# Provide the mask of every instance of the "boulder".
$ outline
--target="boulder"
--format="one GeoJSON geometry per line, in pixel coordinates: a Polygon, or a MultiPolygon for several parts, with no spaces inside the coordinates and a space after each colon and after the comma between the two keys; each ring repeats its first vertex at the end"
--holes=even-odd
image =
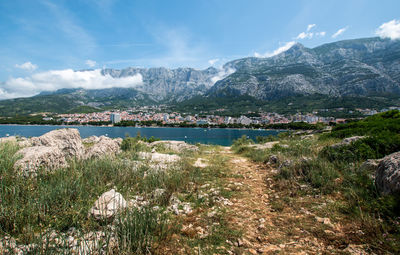
{"type": "Polygon", "coordinates": [[[383,194],[392,194],[400,192],[400,152],[396,152],[385,157],[382,160],[379,164],[376,172],[375,183],[378,190],[383,194]]]}
{"type": "Polygon", "coordinates": [[[89,214],[93,217],[98,220],[108,220],[114,218],[115,215],[120,211],[126,208],[127,207],[127,203],[126,201],[121,194],[117,192],[113,189],[111,189],[111,190],[104,193],[100,196],[94,204],[92,208],[90,209],[89,214]]]}
{"type": "Polygon", "coordinates": [[[348,145],[356,141],[366,138],[366,136],[355,136],[351,137],[345,138],[339,143],[337,143],[330,146],[334,148],[336,147],[345,146],[343,145],[348,145]]]}
{"type": "Polygon", "coordinates": [[[366,171],[371,173],[375,173],[377,171],[379,164],[382,160],[383,159],[369,159],[362,163],[359,169],[361,171],[366,171]]]}
{"type": "Polygon", "coordinates": [[[122,138],[112,139],[110,138],[105,136],[104,136],[97,137],[91,137],[88,139],[84,139],[83,141],[84,143],[90,141],[90,145],[92,143],[94,144],[86,149],[85,158],[100,157],[100,156],[109,155],[115,155],[119,153],[121,151],[120,148],[122,142],[122,138]]]}
{"type": "Polygon", "coordinates": [[[76,129],[66,128],[68,129],[64,129],[54,130],[49,132],[39,137],[35,137],[31,138],[32,147],[34,146],[58,147],[65,157],[70,158],[76,157],[77,158],[82,158],[84,155],[84,146],[83,146],[79,131],[76,129]]]}
{"type": "Polygon", "coordinates": [[[158,145],[163,145],[165,148],[175,152],[178,153],[186,151],[198,151],[198,147],[194,145],[189,144],[183,141],[156,141],[149,144],[153,147],[157,146],[158,145]]]}
{"type": "Polygon", "coordinates": [[[54,169],[62,167],[67,167],[68,165],[64,155],[58,147],[36,146],[32,147],[27,147],[20,150],[16,153],[23,157],[17,161],[14,166],[18,170],[22,171],[23,175],[28,176],[35,173],[39,167],[43,167],[49,169],[54,169]]]}

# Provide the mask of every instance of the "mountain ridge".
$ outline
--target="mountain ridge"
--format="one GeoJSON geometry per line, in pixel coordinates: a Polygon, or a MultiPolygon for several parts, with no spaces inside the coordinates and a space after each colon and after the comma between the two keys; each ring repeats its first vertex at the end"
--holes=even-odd
{"type": "Polygon", "coordinates": [[[385,39],[374,37],[340,41],[321,45],[313,48],[307,48],[298,42],[286,51],[268,58],[247,57],[227,62],[221,69],[210,67],[202,70],[186,67],[171,69],[162,67],[148,68],[129,67],[121,69],[101,69],[101,75],[109,75],[116,79],[140,74],[143,82],[130,88],[116,88],[89,90],[80,88],[72,89],[62,89],[50,92],[43,92],[33,97],[7,100],[0,101],[0,113],[5,116],[8,110],[20,109],[23,114],[32,113],[33,109],[37,111],[63,111],[61,104],[56,107],[42,101],[45,100],[55,101],[52,105],[57,105],[57,99],[61,102],[68,98],[64,111],[70,111],[72,106],[88,106],[101,109],[122,108],[140,105],[157,104],[177,105],[195,98],[223,98],[248,96],[261,101],[272,101],[291,97],[321,95],[328,97],[372,97],[377,95],[384,98],[391,94],[400,95],[400,41],[385,39]]]}
{"type": "Polygon", "coordinates": [[[400,42],[387,39],[373,38],[362,38],[364,39],[347,40],[323,45],[310,49],[298,43],[294,45],[288,50],[270,58],[258,58],[252,57],[235,60],[227,63],[224,67],[235,68],[235,73],[217,82],[207,94],[219,96],[240,95],[246,94],[262,100],[268,100],[300,94],[325,94],[329,96],[352,96],[356,95],[366,96],[370,93],[391,93],[400,94],[400,77],[398,73],[400,65],[400,42]]]}

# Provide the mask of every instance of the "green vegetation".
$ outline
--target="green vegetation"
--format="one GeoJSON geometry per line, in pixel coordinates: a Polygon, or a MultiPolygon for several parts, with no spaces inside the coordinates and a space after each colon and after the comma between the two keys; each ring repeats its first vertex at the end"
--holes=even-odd
{"type": "Polygon", "coordinates": [[[136,152],[143,151],[148,151],[148,146],[144,143],[151,143],[155,141],[159,141],[160,139],[153,136],[149,137],[151,138],[146,138],[146,136],[141,136],[139,132],[138,132],[136,137],[132,137],[126,136],[121,145],[121,149],[125,151],[132,151],[136,152]]]}
{"type": "MultiPolygon", "coordinates": [[[[334,205],[327,210],[323,216],[347,222],[346,227],[351,234],[352,229],[361,229],[362,233],[357,234],[356,238],[360,243],[367,244],[369,248],[379,253],[385,252],[396,253],[400,252],[400,198],[398,194],[381,196],[374,185],[374,172],[367,168],[360,168],[361,164],[367,159],[381,158],[389,154],[400,150],[400,111],[390,111],[369,117],[360,121],[339,125],[333,128],[332,132],[305,138],[291,134],[285,137],[281,136],[276,144],[270,149],[261,150],[254,147],[248,147],[254,142],[244,137],[235,141],[233,147],[235,151],[258,162],[271,164],[278,169],[276,180],[283,193],[291,199],[306,199],[310,196],[319,196],[321,203],[334,200],[334,205]],[[366,137],[346,145],[335,145],[343,138],[355,135],[366,137]],[[309,188],[305,190],[304,185],[309,188]]],[[[259,142],[263,143],[274,139],[268,138],[259,138],[259,142]]],[[[303,202],[301,206],[307,206],[303,202]]],[[[321,213],[315,210],[316,214],[321,213]]]]}
{"type": "Polygon", "coordinates": [[[316,94],[314,95],[299,95],[267,101],[259,100],[249,96],[239,96],[235,95],[216,97],[206,97],[198,96],[178,104],[171,109],[175,111],[190,113],[199,113],[199,112],[216,114],[224,116],[233,116],[245,115],[249,112],[258,112],[262,111],[269,112],[276,112],[282,114],[295,114],[299,112],[308,113],[321,109],[326,109],[329,111],[322,111],[317,114],[323,117],[350,118],[362,117],[361,113],[354,110],[357,108],[381,109],[400,104],[399,98],[389,95],[372,95],[368,97],[349,97],[345,96],[336,98],[323,95],[316,94]],[[353,114],[348,112],[353,110],[353,114]]]}
{"type": "Polygon", "coordinates": [[[41,115],[36,115],[32,116],[28,115],[27,116],[23,115],[22,116],[18,115],[19,116],[10,117],[6,117],[0,118],[0,124],[17,124],[24,125],[22,124],[40,125],[58,125],[62,124],[61,122],[54,120],[43,120],[43,116],[41,115]]]}
{"type": "MultiPolygon", "coordinates": [[[[219,150],[217,146],[201,146],[199,151],[184,151],[177,154],[183,159],[160,169],[153,162],[141,159],[138,155],[139,152],[152,150],[146,144],[159,139],[141,137],[139,133],[137,137],[128,137],[123,140],[122,146],[123,152],[114,157],[108,156],[84,160],[69,160],[69,167],[48,171],[42,167],[33,177],[25,177],[13,166],[19,157],[16,153],[20,148],[16,143],[0,143],[0,238],[7,236],[15,238],[18,244],[33,244],[29,254],[71,254],[69,236],[72,232],[78,245],[83,245],[88,253],[97,253],[105,250],[109,254],[163,254],[165,249],[173,250],[178,248],[194,250],[201,249],[202,254],[218,253],[220,247],[226,246],[226,240],[235,240],[240,236],[240,232],[229,228],[225,212],[221,211],[211,219],[207,217],[207,210],[215,208],[216,202],[210,197],[201,198],[198,192],[209,192],[200,187],[206,184],[221,190],[224,185],[224,177],[229,176],[229,169],[226,165],[226,159],[215,153],[207,153],[219,150]],[[100,195],[113,188],[129,201],[139,195],[149,202],[141,208],[130,207],[119,214],[111,225],[88,216],[88,211],[100,195]],[[195,214],[202,219],[198,224],[208,231],[207,237],[200,239],[196,233],[181,231],[181,227],[191,221],[191,217],[176,216],[167,209],[172,196],[178,197],[180,201],[191,204],[195,214]],[[87,241],[88,233],[103,233],[99,246],[87,241]],[[202,169],[192,166],[197,157],[204,157],[211,165],[202,169]],[[160,197],[154,197],[155,191],[160,189],[165,190],[160,197]],[[208,229],[207,226],[213,222],[219,222],[208,229]],[[172,237],[179,235],[179,241],[172,237]]],[[[223,190],[221,197],[230,197],[231,193],[223,190]]],[[[157,152],[164,152],[165,148],[154,147],[157,152]]]]}
{"type": "Polygon", "coordinates": [[[400,134],[400,111],[396,110],[389,111],[371,116],[359,121],[356,121],[345,124],[339,125],[333,128],[331,133],[324,136],[326,137],[343,138],[358,135],[373,135],[383,131],[387,131],[396,134],[400,134]]]}
{"type": "Polygon", "coordinates": [[[144,105],[153,105],[155,102],[146,95],[143,95],[133,89],[113,88],[108,89],[92,90],[65,89],[51,93],[44,93],[28,98],[19,98],[0,101],[0,116],[13,117],[17,115],[26,115],[44,112],[59,113],[85,113],[94,112],[102,110],[115,109],[126,109],[130,107],[144,105]],[[86,105],[82,105],[82,103],[87,104],[91,103],[99,107],[94,107],[86,105]],[[140,94],[140,100],[136,97],[140,94]]]}
{"type": "Polygon", "coordinates": [[[366,136],[364,139],[358,140],[348,145],[333,147],[326,147],[321,152],[321,156],[331,161],[340,161],[351,162],[369,159],[381,158],[391,153],[400,151],[400,112],[396,110],[393,110],[366,118],[363,120],[341,125],[334,127],[331,133],[323,135],[320,139],[339,138],[343,138],[357,135],[358,136],[366,136]]]}

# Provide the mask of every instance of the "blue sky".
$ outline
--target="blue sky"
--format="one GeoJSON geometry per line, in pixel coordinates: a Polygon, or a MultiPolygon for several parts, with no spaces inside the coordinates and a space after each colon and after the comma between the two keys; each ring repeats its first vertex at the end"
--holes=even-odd
{"type": "Polygon", "coordinates": [[[230,60],[248,56],[264,57],[273,54],[278,49],[295,41],[310,47],[338,40],[376,36],[376,31],[383,23],[400,19],[400,1],[394,0],[367,1],[359,0],[293,0],[279,1],[257,0],[150,0],[143,1],[113,0],[0,0],[0,80],[4,83],[11,79],[22,78],[51,70],[80,69],[109,67],[114,68],[122,68],[130,66],[151,67],[186,67],[205,68],[211,65],[219,66],[230,60]],[[332,38],[341,28],[343,32],[332,38]]]}

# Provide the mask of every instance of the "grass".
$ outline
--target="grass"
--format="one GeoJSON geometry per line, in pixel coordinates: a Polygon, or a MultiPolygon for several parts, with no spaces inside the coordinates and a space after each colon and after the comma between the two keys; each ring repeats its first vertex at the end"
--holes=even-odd
{"type": "MultiPolygon", "coordinates": [[[[19,245],[33,245],[30,254],[68,254],[73,253],[68,246],[68,234],[73,228],[77,242],[83,242],[87,234],[100,230],[104,235],[101,239],[102,244],[87,243],[86,248],[91,252],[106,252],[112,254],[137,254],[160,253],[169,245],[176,245],[171,237],[180,233],[179,225],[182,219],[166,211],[171,196],[175,194],[183,202],[190,202],[193,208],[200,213],[216,204],[211,200],[198,198],[199,187],[208,183],[219,189],[224,185],[221,177],[229,175],[229,170],[225,163],[226,159],[214,153],[220,149],[216,146],[200,146],[200,152],[185,151],[177,154],[183,159],[175,164],[170,164],[163,170],[155,169],[152,162],[138,158],[139,151],[152,151],[146,142],[136,138],[126,138],[122,146],[123,152],[117,156],[68,161],[69,166],[51,171],[40,169],[35,177],[28,178],[21,176],[13,166],[19,157],[16,153],[20,148],[15,143],[0,143],[0,238],[7,236],[14,237],[19,245]],[[113,188],[120,193],[128,201],[139,194],[151,203],[141,210],[132,208],[121,213],[111,226],[87,216],[89,210],[100,195],[113,188]],[[193,162],[199,157],[207,158],[209,166],[203,169],[193,167],[193,162]],[[56,231],[59,242],[55,243],[45,235],[49,231],[56,231]],[[153,199],[152,194],[157,188],[164,191],[160,197],[153,199]],[[157,210],[152,209],[157,206],[157,210]]],[[[214,226],[206,240],[199,240],[198,236],[183,239],[186,247],[199,244],[210,251],[225,241],[232,234],[225,224],[214,226]]],[[[167,152],[163,146],[154,148],[159,152],[167,152]]],[[[229,192],[222,192],[221,196],[230,196],[229,192]]],[[[225,214],[220,214],[222,220],[225,214]]]]}

